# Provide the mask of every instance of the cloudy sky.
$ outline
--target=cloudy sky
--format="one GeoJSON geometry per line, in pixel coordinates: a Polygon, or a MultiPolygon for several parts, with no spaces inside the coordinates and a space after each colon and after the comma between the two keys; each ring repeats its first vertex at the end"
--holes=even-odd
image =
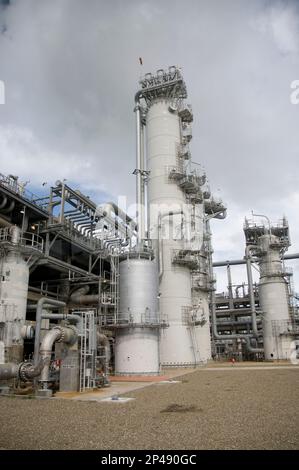
{"type": "MultiPolygon", "coordinates": [[[[299,0],[184,0],[145,1],[141,0],[0,0],[0,78],[5,84],[6,105],[0,105],[0,172],[17,174],[25,181],[30,180],[32,190],[39,192],[44,181],[50,185],[63,177],[98,202],[127,195],[131,203],[134,199],[135,137],[133,98],[141,74],[174,64],[182,66],[195,118],[191,148],[193,160],[202,164],[206,170],[214,194],[223,198],[229,208],[227,220],[213,222],[215,259],[241,258],[244,252],[243,220],[252,210],[267,215],[275,222],[285,214],[289,219],[293,252],[299,252],[299,203],[298,169],[299,155],[299,104],[290,104],[291,83],[299,78],[299,0]],[[143,57],[143,66],[139,65],[138,57],[143,57]]],[[[294,262],[296,287],[299,291],[299,262],[294,262]]],[[[238,280],[242,270],[234,268],[234,281],[238,280]]],[[[217,286],[222,289],[222,276],[217,286]]]]}

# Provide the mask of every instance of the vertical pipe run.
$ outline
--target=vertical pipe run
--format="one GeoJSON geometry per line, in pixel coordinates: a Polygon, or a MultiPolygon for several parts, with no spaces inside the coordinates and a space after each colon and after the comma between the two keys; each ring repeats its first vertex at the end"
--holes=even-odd
{"type": "Polygon", "coordinates": [[[246,263],[247,273],[248,283],[248,287],[250,302],[251,311],[252,323],[252,327],[253,333],[255,337],[258,337],[258,332],[256,318],[255,300],[253,286],[253,280],[252,275],[251,264],[250,249],[252,248],[249,244],[246,248],[246,263]]]}
{"type": "Polygon", "coordinates": [[[232,311],[234,309],[233,296],[232,283],[232,279],[230,266],[231,265],[227,264],[227,273],[228,283],[229,301],[229,307],[232,311]]]}
{"type": "Polygon", "coordinates": [[[144,239],[146,235],[145,230],[147,229],[145,221],[145,186],[144,173],[145,169],[144,148],[144,126],[141,118],[140,123],[140,160],[141,182],[141,202],[140,200],[141,205],[140,209],[141,213],[141,239],[144,239]]]}
{"type": "Polygon", "coordinates": [[[65,307],[65,302],[58,301],[56,300],[44,297],[40,299],[39,300],[37,304],[36,317],[35,335],[34,350],[34,364],[37,365],[39,361],[39,353],[41,325],[42,317],[42,310],[45,304],[48,304],[57,308],[65,307]]]}
{"type": "Polygon", "coordinates": [[[140,110],[140,106],[138,102],[135,107],[136,117],[136,201],[137,211],[136,215],[137,223],[137,241],[139,246],[141,241],[144,237],[142,231],[143,233],[142,220],[142,211],[141,207],[142,195],[142,182],[141,165],[142,167],[141,158],[141,129],[140,110]]]}
{"type": "Polygon", "coordinates": [[[65,186],[64,182],[62,182],[61,189],[61,204],[60,219],[59,217],[60,223],[62,223],[64,222],[64,215],[65,197],[65,186]]]}

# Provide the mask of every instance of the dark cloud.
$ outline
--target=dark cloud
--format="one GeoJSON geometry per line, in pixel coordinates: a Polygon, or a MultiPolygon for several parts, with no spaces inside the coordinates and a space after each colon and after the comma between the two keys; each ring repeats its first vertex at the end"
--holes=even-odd
{"type": "Polygon", "coordinates": [[[275,220],[285,213],[290,220],[294,250],[298,251],[299,239],[297,216],[292,205],[298,196],[298,179],[296,171],[299,154],[298,124],[299,106],[290,105],[290,83],[299,78],[299,9],[297,1],[231,0],[144,1],[136,0],[119,1],[89,0],[88,4],[82,0],[53,0],[49,2],[15,0],[9,7],[1,11],[0,22],[8,28],[0,37],[0,78],[6,84],[6,105],[0,108],[0,156],[2,172],[15,172],[37,184],[47,175],[47,181],[65,177],[100,199],[104,192],[115,198],[120,194],[127,194],[132,202],[135,196],[133,171],[135,167],[135,146],[133,100],[140,74],[173,64],[182,65],[195,117],[191,150],[194,161],[204,164],[213,190],[227,200],[230,209],[227,221],[214,223],[216,256],[236,252],[236,256],[243,255],[242,220],[252,209],[266,213],[275,220]],[[139,57],[144,60],[141,67],[139,57]]]}

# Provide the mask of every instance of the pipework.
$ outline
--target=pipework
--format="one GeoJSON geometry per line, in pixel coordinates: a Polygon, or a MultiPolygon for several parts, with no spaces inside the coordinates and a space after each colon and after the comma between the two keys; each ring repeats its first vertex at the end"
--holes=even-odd
{"type": "Polygon", "coordinates": [[[47,389],[47,385],[49,381],[49,368],[53,346],[55,342],[62,342],[68,344],[74,344],[77,339],[77,330],[73,327],[69,326],[65,327],[60,326],[56,326],[46,333],[41,344],[40,353],[41,359],[45,362],[41,372],[41,376],[39,380],[41,385],[41,389],[47,389]]]}

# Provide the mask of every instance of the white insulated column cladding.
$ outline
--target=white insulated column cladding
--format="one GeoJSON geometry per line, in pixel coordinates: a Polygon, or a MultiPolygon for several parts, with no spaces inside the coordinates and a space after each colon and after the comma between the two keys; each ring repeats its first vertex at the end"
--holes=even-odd
{"type": "Polygon", "coordinates": [[[119,326],[116,337],[116,348],[115,369],[116,373],[125,375],[142,374],[156,375],[159,371],[158,318],[158,281],[157,264],[150,259],[140,256],[134,258],[132,253],[120,263],[120,301],[118,318],[117,322],[119,326]]]}
{"type": "Polygon", "coordinates": [[[159,287],[160,303],[160,311],[170,326],[161,331],[160,352],[161,364],[165,366],[185,366],[194,365],[199,360],[194,339],[194,326],[190,326],[186,320],[185,312],[192,307],[191,288],[191,275],[190,266],[174,264],[173,259],[176,253],[186,249],[186,240],[184,234],[186,232],[187,216],[179,213],[184,212],[187,202],[184,192],[175,181],[169,181],[169,171],[178,167],[178,149],[181,143],[181,132],[180,119],[176,110],[171,107],[171,100],[161,98],[152,102],[148,109],[147,116],[146,136],[147,150],[147,168],[149,172],[148,191],[149,237],[153,240],[155,247],[156,259],[159,259],[160,283],[159,287]]]}
{"type": "Polygon", "coordinates": [[[261,308],[263,312],[263,321],[264,351],[266,360],[280,360],[289,358],[291,351],[291,343],[293,339],[290,326],[291,324],[289,298],[287,283],[284,277],[284,270],[281,259],[279,238],[273,235],[264,235],[259,238],[259,247],[261,253],[259,263],[260,269],[259,295],[261,308]]]}
{"type": "MultiPolygon", "coordinates": [[[[23,339],[21,333],[22,328],[25,323],[28,291],[29,270],[28,266],[19,248],[20,234],[20,229],[15,226],[10,228],[11,234],[11,242],[2,260],[1,267],[0,297],[1,301],[0,310],[0,323],[4,325],[4,331],[2,335],[3,346],[6,352],[5,362],[20,362],[23,358],[23,339]]],[[[2,357],[0,360],[4,362],[2,357]]]]}

